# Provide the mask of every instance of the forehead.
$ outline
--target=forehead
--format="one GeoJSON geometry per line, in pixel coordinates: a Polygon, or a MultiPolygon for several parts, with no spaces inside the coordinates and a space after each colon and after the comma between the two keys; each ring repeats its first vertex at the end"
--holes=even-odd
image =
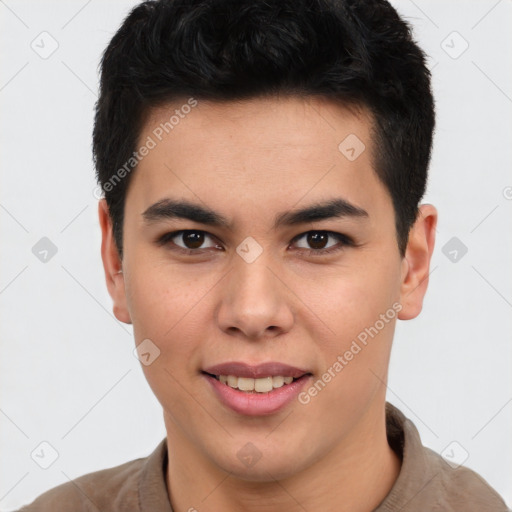
{"type": "Polygon", "coordinates": [[[291,146],[309,147],[319,144],[319,137],[324,138],[325,145],[334,143],[333,149],[337,149],[336,141],[343,135],[353,134],[370,143],[369,137],[372,124],[372,116],[366,108],[355,105],[346,105],[324,97],[272,96],[236,101],[216,102],[186,98],[150,111],[141,135],[153,132],[157,139],[164,138],[170,143],[174,135],[181,134],[180,144],[228,144],[230,139],[245,142],[250,146],[274,148],[281,150],[291,146]],[[188,139],[193,133],[193,140],[188,139]]]}
{"type": "MultiPolygon", "coordinates": [[[[289,207],[307,195],[312,200],[326,199],[335,193],[355,204],[376,203],[376,195],[388,196],[373,169],[372,117],[363,107],[347,106],[324,98],[287,96],[227,102],[211,102],[187,98],[152,110],[140,134],[138,146],[151,145],[151,150],[140,160],[127,195],[137,202],[137,210],[142,211],[152,203],[170,195],[206,200],[210,204],[227,209],[238,205],[248,211],[251,202],[278,208],[289,207]]],[[[382,197],[385,203],[390,197],[382,197]]]]}

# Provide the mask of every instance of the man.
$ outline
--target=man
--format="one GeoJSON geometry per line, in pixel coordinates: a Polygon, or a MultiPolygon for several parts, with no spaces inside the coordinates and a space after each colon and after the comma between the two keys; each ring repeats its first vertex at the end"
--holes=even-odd
{"type": "Polygon", "coordinates": [[[413,41],[408,27],[386,1],[226,1],[148,1],[133,9],[104,54],[94,133],[94,153],[98,179],[106,198],[99,200],[103,265],[116,319],[131,324],[146,378],[163,408],[167,437],[149,457],[84,476],[46,492],[24,510],[195,511],[323,510],[360,512],[402,510],[506,511],[505,503],[476,473],[461,467],[454,470],[435,453],[423,447],[413,424],[385,400],[388,365],[396,319],[407,320],[419,315],[427,285],[438,214],[432,205],[419,205],[425,189],[434,125],[434,108],[424,54],[413,41]]]}

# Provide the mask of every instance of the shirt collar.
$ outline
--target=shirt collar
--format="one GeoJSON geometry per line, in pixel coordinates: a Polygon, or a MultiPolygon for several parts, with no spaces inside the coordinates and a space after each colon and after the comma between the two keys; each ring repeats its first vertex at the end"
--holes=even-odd
{"type": "Polygon", "coordinates": [[[168,458],[167,445],[167,441],[165,437],[145,461],[139,483],[139,507],[141,512],[173,512],[169,499],[166,480],[166,471],[168,458]]]}
{"type": "Polygon", "coordinates": [[[374,512],[392,512],[398,510],[408,510],[407,506],[413,506],[414,502],[424,491],[429,492],[430,485],[438,474],[428,457],[428,453],[422,444],[419,433],[413,423],[398,409],[390,403],[386,403],[386,423],[388,443],[402,461],[399,475],[392,488],[383,501],[374,512]]]}

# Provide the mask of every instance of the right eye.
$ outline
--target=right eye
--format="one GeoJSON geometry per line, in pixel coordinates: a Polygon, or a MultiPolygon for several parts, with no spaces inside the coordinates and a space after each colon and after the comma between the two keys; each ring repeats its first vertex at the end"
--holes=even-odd
{"type": "Polygon", "coordinates": [[[214,241],[212,235],[200,230],[181,230],[179,231],[166,233],[157,240],[158,245],[164,246],[169,245],[170,250],[183,250],[188,254],[199,253],[203,252],[203,250],[212,248],[223,249],[218,243],[214,241]],[[176,247],[172,247],[173,244],[176,247]]]}

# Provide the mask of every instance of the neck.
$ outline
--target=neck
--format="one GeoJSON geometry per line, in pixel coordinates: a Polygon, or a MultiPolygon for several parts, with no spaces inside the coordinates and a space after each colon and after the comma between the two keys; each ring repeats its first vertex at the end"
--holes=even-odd
{"type": "Polygon", "coordinates": [[[303,512],[307,510],[318,510],[342,512],[373,512],[391,489],[399,474],[401,462],[387,443],[384,410],[376,415],[368,414],[341,443],[307,468],[281,480],[270,478],[266,481],[249,481],[239,478],[213,465],[166,416],[167,438],[169,458],[166,479],[174,512],[215,512],[219,510],[230,512],[241,510],[248,512],[270,512],[286,510],[292,512],[303,512]]]}

